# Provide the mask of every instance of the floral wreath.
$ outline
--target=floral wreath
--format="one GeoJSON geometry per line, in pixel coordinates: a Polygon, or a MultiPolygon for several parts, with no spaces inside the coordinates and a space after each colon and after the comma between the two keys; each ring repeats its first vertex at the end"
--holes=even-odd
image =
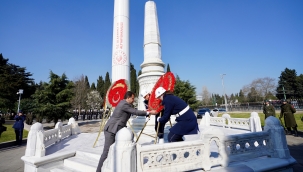
{"type": "Polygon", "coordinates": [[[159,112],[164,108],[162,104],[161,105],[162,101],[160,99],[156,98],[155,97],[155,92],[158,87],[163,87],[165,90],[173,92],[174,90],[175,82],[175,78],[172,72],[168,72],[166,73],[160,77],[154,86],[151,93],[148,106],[149,108],[149,110],[157,110],[155,111],[159,112]]]}
{"type": "Polygon", "coordinates": [[[107,106],[111,108],[112,107],[116,107],[121,100],[124,99],[124,96],[127,91],[128,91],[129,85],[127,81],[128,80],[122,79],[115,81],[110,87],[107,92],[106,96],[106,100],[107,106]]]}

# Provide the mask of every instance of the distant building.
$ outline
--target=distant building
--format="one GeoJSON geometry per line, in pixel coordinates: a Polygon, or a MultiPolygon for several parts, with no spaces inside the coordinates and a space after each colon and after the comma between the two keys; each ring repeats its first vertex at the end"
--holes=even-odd
{"type": "Polygon", "coordinates": [[[196,95],[196,100],[202,101],[202,95],[196,95]]]}

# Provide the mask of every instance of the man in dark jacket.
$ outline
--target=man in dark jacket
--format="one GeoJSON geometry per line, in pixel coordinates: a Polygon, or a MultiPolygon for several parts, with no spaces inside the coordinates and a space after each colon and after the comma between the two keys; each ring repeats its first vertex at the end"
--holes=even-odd
{"type": "Polygon", "coordinates": [[[275,111],[275,110],[274,106],[270,104],[269,100],[265,100],[265,104],[263,108],[263,112],[265,115],[265,119],[270,116],[274,116],[275,117],[276,116],[275,111]]]}
{"type": "Polygon", "coordinates": [[[298,137],[297,126],[297,124],[294,117],[294,114],[296,111],[292,105],[288,104],[286,100],[284,99],[282,100],[283,104],[281,105],[281,109],[280,118],[279,116],[280,120],[283,116],[284,118],[285,127],[287,128],[287,134],[290,135],[292,134],[291,130],[291,126],[292,127],[294,131],[295,137],[298,137]]]}
{"type": "Polygon", "coordinates": [[[104,162],[108,155],[109,149],[111,145],[115,142],[115,136],[118,131],[124,127],[126,127],[126,124],[129,119],[131,115],[131,114],[139,116],[145,116],[149,114],[156,114],[158,113],[154,110],[150,111],[143,111],[137,110],[131,106],[134,101],[134,93],[130,91],[127,91],[125,95],[123,100],[121,100],[115,108],[110,118],[107,122],[104,128],[104,132],[105,140],[104,145],[103,152],[100,158],[98,166],[96,172],[100,172],[104,162]]]}
{"type": "Polygon", "coordinates": [[[184,135],[197,134],[199,129],[198,128],[197,118],[196,117],[193,111],[190,109],[188,104],[184,101],[178,97],[173,95],[170,91],[166,91],[163,87],[158,87],[155,92],[156,98],[160,98],[162,100],[162,104],[164,107],[164,112],[162,117],[157,118],[158,122],[165,124],[169,120],[171,115],[176,115],[176,122],[177,122],[171,129],[170,127],[170,132],[168,135],[168,141],[170,142],[174,142],[183,141],[183,137],[184,135]]]}
{"type": "Polygon", "coordinates": [[[13,126],[13,127],[15,130],[16,139],[16,143],[17,145],[21,145],[22,144],[23,132],[24,126],[24,122],[26,118],[25,115],[24,116],[22,112],[21,109],[17,115],[16,114],[14,118],[15,122],[13,126]]]}

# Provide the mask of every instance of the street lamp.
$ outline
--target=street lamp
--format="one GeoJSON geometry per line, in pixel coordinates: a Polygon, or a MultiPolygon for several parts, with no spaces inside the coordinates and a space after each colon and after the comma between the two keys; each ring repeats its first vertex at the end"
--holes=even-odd
{"type": "Polygon", "coordinates": [[[23,89],[18,89],[20,90],[16,93],[19,94],[19,98],[18,107],[17,113],[19,113],[20,103],[21,98],[21,94],[23,94],[23,89]]]}
{"type": "Polygon", "coordinates": [[[223,76],[227,75],[225,74],[221,74],[222,83],[223,89],[224,94],[225,106],[226,111],[228,111],[227,102],[225,90],[223,76]]]}

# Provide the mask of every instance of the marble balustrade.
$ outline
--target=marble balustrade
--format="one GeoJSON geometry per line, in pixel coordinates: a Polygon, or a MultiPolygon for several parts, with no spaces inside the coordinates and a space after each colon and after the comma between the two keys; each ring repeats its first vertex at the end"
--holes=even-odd
{"type": "Polygon", "coordinates": [[[222,117],[211,117],[208,112],[205,115],[202,119],[200,123],[200,126],[220,126],[230,128],[240,129],[247,130],[252,131],[250,132],[262,131],[261,124],[259,116],[257,112],[252,112],[250,118],[231,118],[229,114],[223,114],[222,117]]]}
{"type": "Polygon", "coordinates": [[[265,131],[233,135],[226,135],[217,127],[208,127],[201,132],[199,140],[152,145],[138,145],[133,144],[134,148],[136,145],[137,154],[126,152],[133,141],[133,134],[129,129],[125,128],[121,129],[116,136],[116,142],[111,147],[109,155],[114,154],[116,156],[109,156],[104,165],[101,171],[121,171],[119,169],[123,169],[125,171],[137,171],[141,172],[156,171],[164,171],[169,172],[194,170],[202,168],[207,171],[219,166],[224,167],[232,165],[235,167],[238,165],[243,166],[243,165],[256,171],[261,171],[291,168],[291,167],[296,161],[290,156],[286,141],[286,137],[278,119],[274,117],[268,117],[266,121],[265,131]],[[131,162],[137,162],[137,169],[130,169],[129,165],[121,163],[122,166],[116,167],[112,166],[112,164],[125,161],[127,160],[131,160],[131,162]],[[127,145],[124,152],[122,145],[127,145]],[[114,149],[118,149],[121,155],[117,154],[117,150],[114,149]]]}

